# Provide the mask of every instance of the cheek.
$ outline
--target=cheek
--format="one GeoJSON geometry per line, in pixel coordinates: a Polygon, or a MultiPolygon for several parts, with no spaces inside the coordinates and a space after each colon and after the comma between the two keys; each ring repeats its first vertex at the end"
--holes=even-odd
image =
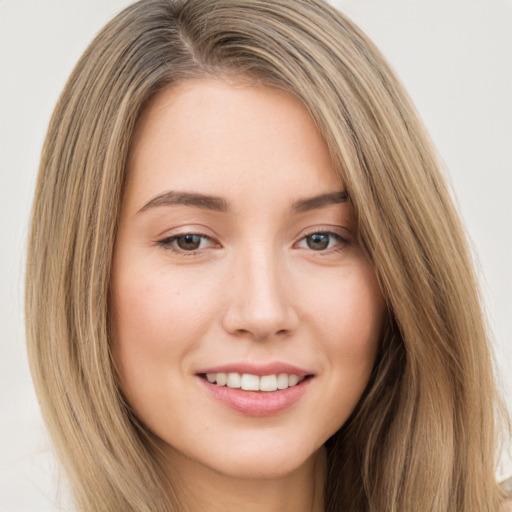
{"type": "Polygon", "coordinates": [[[308,311],[309,319],[322,334],[320,341],[327,352],[333,357],[341,357],[349,363],[355,363],[369,359],[373,361],[379,340],[385,314],[386,308],[378,283],[371,268],[368,263],[364,262],[345,271],[334,273],[325,283],[323,287],[310,287],[302,296],[307,297],[308,303],[304,309],[308,311]]]}
{"type": "Polygon", "coordinates": [[[351,298],[343,302],[338,315],[339,321],[339,327],[344,343],[335,343],[329,348],[335,362],[339,365],[352,370],[355,379],[359,376],[364,387],[374,364],[382,329],[386,308],[378,285],[373,273],[366,269],[352,279],[347,279],[345,286],[346,295],[351,298]]]}
{"type": "Polygon", "coordinates": [[[147,268],[142,271],[126,266],[120,267],[122,272],[114,272],[111,289],[113,321],[113,338],[112,342],[113,354],[118,370],[121,388],[136,410],[138,403],[143,401],[144,395],[157,397],[153,390],[164,390],[174,389],[176,380],[186,372],[188,357],[197,346],[212,322],[214,301],[207,287],[192,284],[178,274],[174,275],[162,268],[157,269],[147,268]]]}
{"type": "Polygon", "coordinates": [[[365,264],[339,275],[339,281],[333,277],[328,287],[309,296],[310,323],[314,326],[319,334],[316,338],[318,352],[323,354],[327,378],[324,383],[323,410],[331,412],[326,416],[325,429],[329,436],[340,427],[349,417],[365,389],[374,365],[386,311],[386,306],[376,279],[370,267],[365,264]]]}
{"type": "Polygon", "coordinates": [[[152,344],[156,346],[161,342],[167,348],[169,344],[178,345],[196,330],[200,329],[210,314],[214,300],[215,289],[199,272],[189,272],[172,269],[161,264],[146,265],[138,262],[144,259],[134,257],[135,263],[131,265],[129,260],[120,262],[114,269],[112,284],[112,303],[116,336],[116,340],[132,340],[140,344],[152,344]]]}

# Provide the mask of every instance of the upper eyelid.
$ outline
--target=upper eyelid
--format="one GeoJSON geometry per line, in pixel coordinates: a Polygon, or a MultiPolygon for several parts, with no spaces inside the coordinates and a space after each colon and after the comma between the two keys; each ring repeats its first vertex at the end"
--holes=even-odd
{"type": "Polygon", "coordinates": [[[218,244],[215,238],[209,235],[202,233],[195,232],[189,231],[191,232],[186,232],[177,234],[173,234],[166,236],[161,237],[157,239],[157,243],[162,244],[166,242],[170,243],[176,240],[176,239],[190,235],[194,236],[198,236],[204,239],[207,239],[213,243],[211,244],[218,244]]]}
{"type": "Polygon", "coordinates": [[[303,231],[299,238],[299,240],[305,237],[315,234],[319,233],[332,234],[337,236],[349,242],[353,235],[351,230],[345,227],[341,226],[330,226],[319,226],[303,231]]]}
{"type": "Polygon", "coordinates": [[[211,236],[204,233],[197,232],[191,231],[181,233],[164,235],[156,238],[158,241],[162,241],[174,239],[192,235],[193,236],[198,236],[204,238],[214,239],[215,238],[211,236]]]}
{"type": "Polygon", "coordinates": [[[337,240],[340,244],[345,244],[343,245],[349,244],[351,243],[350,239],[333,231],[313,231],[310,233],[306,234],[298,239],[295,243],[296,244],[300,243],[306,239],[308,237],[317,234],[323,234],[330,235],[337,240]]]}
{"type": "Polygon", "coordinates": [[[198,225],[183,225],[171,229],[167,229],[154,237],[154,241],[158,242],[169,239],[189,235],[194,235],[203,236],[209,238],[213,240],[218,240],[219,236],[211,229],[204,226],[198,225]]]}
{"type": "Polygon", "coordinates": [[[216,240],[209,236],[201,233],[186,232],[167,236],[156,240],[155,244],[164,250],[179,256],[180,257],[199,257],[216,246],[221,245],[216,240]],[[175,243],[177,239],[188,235],[199,236],[202,238],[208,239],[211,243],[206,247],[190,250],[186,250],[181,248],[175,243]]]}

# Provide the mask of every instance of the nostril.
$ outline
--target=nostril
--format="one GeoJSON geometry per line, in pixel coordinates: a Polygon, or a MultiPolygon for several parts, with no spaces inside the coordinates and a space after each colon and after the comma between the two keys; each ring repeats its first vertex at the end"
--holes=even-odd
{"type": "Polygon", "coordinates": [[[256,300],[250,293],[249,296],[240,300],[234,300],[229,305],[223,315],[222,322],[223,326],[227,332],[238,337],[242,337],[249,336],[258,340],[276,339],[276,336],[282,338],[295,331],[299,322],[299,317],[296,310],[289,304],[284,304],[280,303],[270,304],[261,300],[256,300]]]}

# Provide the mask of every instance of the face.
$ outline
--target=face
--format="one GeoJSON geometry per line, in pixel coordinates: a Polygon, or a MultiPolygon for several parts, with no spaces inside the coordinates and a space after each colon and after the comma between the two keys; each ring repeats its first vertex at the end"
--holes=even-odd
{"type": "Polygon", "coordinates": [[[123,393],[139,419],[161,440],[167,455],[177,466],[183,462],[226,475],[273,478],[298,470],[348,418],[366,386],[375,358],[385,307],[374,273],[357,242],[356,228],[351,209],[324,142],[304,106],[286,92],[260,86],[236,85],[210,80],[188,81],[157,94],[140,119],[130,154],[128,176],[116,243],[111,286],[114,330],[113,351],[123,393]]]}

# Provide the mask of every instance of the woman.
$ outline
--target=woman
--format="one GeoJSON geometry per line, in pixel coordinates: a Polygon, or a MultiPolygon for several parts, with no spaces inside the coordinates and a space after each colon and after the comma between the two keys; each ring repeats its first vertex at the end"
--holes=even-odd
{"type": "Polygon", "coordinates": [[[56,107],[43,152],[34,205],[27,274],[27,332],[32,371],[50,433],[70,477],[78,507],[84,511],[205,510],[498,511],[503,499],[494,477],[498,405],[487,340],[466,242],[429,141],[402,87],[371,42],[342,15],[322,1],[145,0],[126,9],[104,28],[79,61],[56,107]]]}

